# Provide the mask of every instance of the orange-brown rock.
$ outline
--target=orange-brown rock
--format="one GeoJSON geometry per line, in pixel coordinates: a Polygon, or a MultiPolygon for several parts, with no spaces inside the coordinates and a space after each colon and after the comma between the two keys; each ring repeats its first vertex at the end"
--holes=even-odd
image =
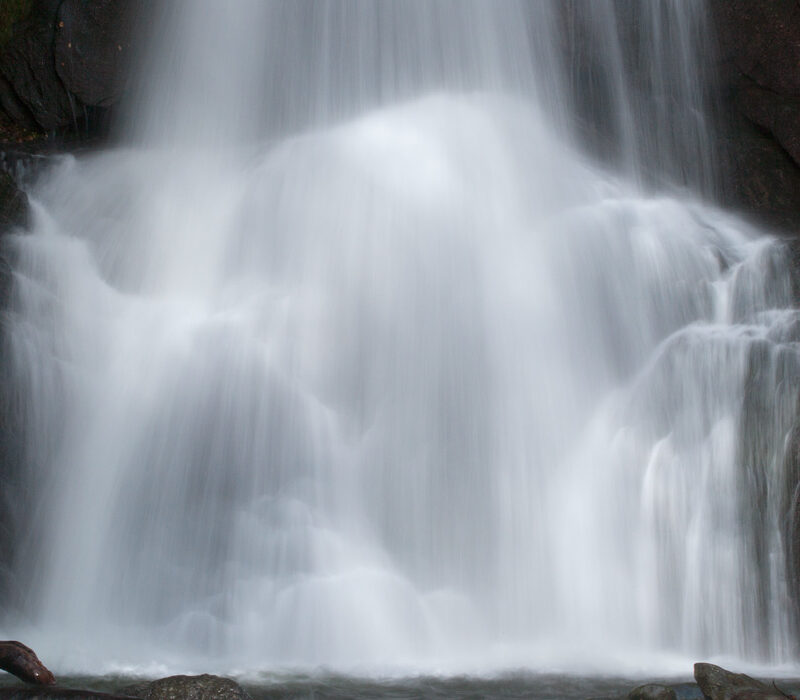
{"type": "Polygon", "coordinates": [[[51,671],[45,667],[32,649],[17,641],[1,641],[0,646],[0,668],[16,676],[25,682],[37,685],[51,685],[55,683],[55,678],[51,671]]]}

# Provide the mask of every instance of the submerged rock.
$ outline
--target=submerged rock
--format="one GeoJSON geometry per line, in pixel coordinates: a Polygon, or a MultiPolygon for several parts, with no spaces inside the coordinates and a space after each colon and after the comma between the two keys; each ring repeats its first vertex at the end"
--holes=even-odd
{"type": "Polygon", "coordinates": [[[674,689],[668,686],[657,684],[646,684],[635,688],[628,694],[628,700],[677,700],[677,695],[674,689]]]}
{"type": "Polygon", "coordinates": [[[123,690],[126,695],[133,696],[147,700],[250,700],[249,694],[232,679],[206,674],[195,676],[178,675],[164,678],[151,682],[128,687],[123,690]]]}

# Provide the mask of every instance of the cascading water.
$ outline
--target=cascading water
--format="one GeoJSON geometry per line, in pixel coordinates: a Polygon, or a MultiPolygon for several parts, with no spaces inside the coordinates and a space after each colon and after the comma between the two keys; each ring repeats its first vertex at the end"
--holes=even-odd
{"type": "MultiPolygon", "coordinates": [[[[571,134],[572,104],[558,40],[565,5],[483,0],[167,2],[158,23],[164,40],[149,55],[141,106],[130,111],[130,147],[61,162],[37,182],[34,234],[17,236],[9,341],[25,436],[24,533],[14,565],[18,604],[1,633],[25,638],[56,666],[93,671],[125,667],[260,669],[327,666],[342,670],[489,670],[501,668],[669,668],[673,660],[725,654],[756,662],[787,662],[795,647],[786,559],[786,441],[795,421],[798,318],[781,247],[737,220],[684,194],[648,195],[630,179],[661,146],[702,144],[701,121],[649,138],[621,81],[609,90],[625,140],[625,179],[582,157],[571,134]]],[[[653,2],[639,6],[666,38],[702,21],[698,4],[653,2]]],[[[618,39],[602,34],[591,41],[608,47],[605,81],[623,68],[618,39]]],[[[614,3],[597,3],[595,32],[616,30],[614,3]]],[[[697,121],[699,92],[669,73],[697,121]]],[[[646,66],[664,78],[670,66],[646,66]]]]}

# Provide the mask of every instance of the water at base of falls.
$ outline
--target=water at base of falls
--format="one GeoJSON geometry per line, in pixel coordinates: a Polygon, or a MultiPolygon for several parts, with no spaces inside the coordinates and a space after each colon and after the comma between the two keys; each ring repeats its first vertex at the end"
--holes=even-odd
{"type": "MultiPolygon", "coordinates": [[[[143,146],[59,161],[34,187],[35,232],[14,237],[15,270],[8,343],[26,444],[13,610],[0,633],[25,639],[58,670],[143,672],[330,668],[350,673],[487,673],[506,668],[684,671],[697,656],[789,664],[795,646],[786,522],[792,511],[787,439],[794,425],[800,331],[785,250],[743,223],[685,194],[653,196],[585,159],[553,124],[553,113],[512,89],[466,90],[467,78],[414,97],[392,94],[388,105],[368,104],[271,141],[210,138],[225,121],[203,125],[188,139],[153,138],[143,146]]],[[[445,75],[476,38],[468,33],[441,60],[445,75]]],[[[514,63],[495,45],[484,53],[494,68],[514,63]]],[[[487,3],[471,2],[481,19],[497,19],[487,3]]]]}

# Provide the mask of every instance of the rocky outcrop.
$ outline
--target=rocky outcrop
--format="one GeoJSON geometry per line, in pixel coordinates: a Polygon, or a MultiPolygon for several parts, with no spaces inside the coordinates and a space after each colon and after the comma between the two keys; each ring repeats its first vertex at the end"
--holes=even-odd
{"type": "Polygon", "coordinates": [[[128,58],[130,54],[134,12],[139,3],[128,0],[36,0],[29,16],[18,24],[13,36],[0,54],[0,118],[17,128],[42,131],[53,134],[97,130],[105,117],[107,109],[118,102],[126,85],[128,58]]]}
{"type": "Polygon", "coordinates": [[[710,0],[712,15],[719,43],[720,75],[724,122],[721,139],[729,177],[726,195],[727,203],[743,208],[780,227],[796,233],[800,232],[800,0],[710,0]]]}

